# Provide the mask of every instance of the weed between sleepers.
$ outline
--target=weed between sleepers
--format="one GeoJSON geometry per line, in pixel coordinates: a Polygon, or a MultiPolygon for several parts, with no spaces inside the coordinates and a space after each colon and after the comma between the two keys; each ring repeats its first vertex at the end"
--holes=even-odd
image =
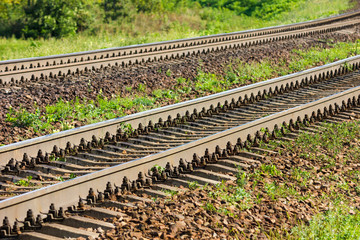
{"type": "MultiPolygon", "coordinates": [[[[274,149],[281,147],[292,153],[299,152],[299,156],[304,159],[313,159],[317,158],[330,164],[338,158],[340,153],[343,149],[345,145],[350,152],[347,156],[342,156],[342,160],[347,160],[350,156],[355,157],[360,157],[360,150],[356,144],[350,144],[350,141],[360,135],[360,127],[358,126],[359,122],[345,122],[340,124],[326,123],[321,123],[321,127],[326,130],[314,134],[300,133],[299,137],[294,140],[294,142],[284,141],[280,140],[279,142],[272,141],[267,145],[272,145],[274,149]]],[[[263,147],[264,143],[260,146],[263,147]]]]}
{"type": "Polygon", "coordinates": [[[156,166],[155,164],[153,168],[151,168],[151,170],[153,173],[155,170],[161,174],[165,169],[165,168],[160,166],[156,164],[156,166]]]}
{"type": "Polygon", "coordinates": [[[174,190],[163,189],[162,191],[167,194],[171,196],[173,196],[177,194],[178,194],[178,192],[174,190]]]}
{"type": "Polygon", "coordinates": [[[23,107],[17,110],[11,108],[7,114],[6,121],[11,122],[14,126],[27,128],[36,132],[47,133],[51,133],[69,129],[85,124],[93,123],[126,115],[130,113],[138,112],[158,107],[169,102],[180,102],[180,100],[186,100],[191,98],[205,96],[211,93],[216,93],[227,90],[231,88],[248,84],[248,83],[261,81],[274,77],[306,69],[310,67],[355,55],[357,51],[358,43],[337,43],[331,45],[331,49],[324,49],[314,48],[307,51],[298,50],[294,50],[294,54],[289,62],[283,61],[278,61],[281,63],[271,63],[265,59],[263,62],[248,64],[244,62],[234,61],[224,69],[225,75],[222,77],[212,73],[204,73],[200,68],[197,75],[194,80],[182,78],[178,78],[175,85],[170,89],[159,89],[150,91],[145,84],[140,84],[136,90],[131,87],[126,87],[126,92],[134,91],[133,95],[126,97],[116,96],[118,97],[108,98],[102,95],[98,95],[96,100],[78,99],[66,102],[60,99],[57,103],[41,108],[35,104],[32,108],[36,109],[31,113],[23,107]]]}
{"type": "Polygon", "coordinates": [[[28,176],[27,179],[28,180],[20,180],[16,182],[15,181],[15,185],[27,187],[29,187],[33,185],[34,184],[29,181],[31,181],[33,177],[32,176],[28,176]]]}

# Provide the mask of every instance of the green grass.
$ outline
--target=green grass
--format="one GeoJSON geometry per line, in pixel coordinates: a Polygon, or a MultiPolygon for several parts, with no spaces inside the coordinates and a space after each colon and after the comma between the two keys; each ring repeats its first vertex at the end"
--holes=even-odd
{"type": "Polygon", "coordinates": [[[344,145],[348,147],[348,151],[346,155],[341,158],[345,161],[351,157],[360,157],[360,149],[355,145],[349,143],[355,138],[360,135],[360,129],[359,122],[351,122],[344,122],[340,124],[326,123],[321,124],[326,129],[320,133],[310,134],[306,133],[302,133],[294,142],[282,141],[281,144],[289,151],[298,154],[301,158],[311,160],[321,160],[327,162],[331,165],[335,161],[337,160],[340,153],[344,149],[344,145]]]}
{"type": "Polygon", "coordinates": [[[237,76],[236,80],[242,83],[247,81],[256,82],[268,79],[272,77],[285,75],[291,73],[301,71],[313,67],[333,62],[342,59],[357,55],[360,49],[358,42],[353,43],[351,42],[339,42],[334,44],[330,44],[331,48],[325,49],[314,47],[308,50],[303,50],[299,49],[293,50],[294,55],[292,55],[290,61],[283,59],[279,59],[277,63],[272,62],[266,59],[259,63],[253,63],[249,64],[245,62],[240,62],[233,64],[237,76]]]}
{"type": "Polygon", "coordinates": [[[235,208],[239,209],[240,211],[248,209],[253,205],[253,201],[251,197],[251,192],[244,189],[250,177],[246,172],[242,171],[240,166],[236,175],[236,182],[233,184],[223,181],[220,183],[213,186],[207,185],[203,187],[206,190],[208,197],[217,201],[220,201],[220,205],[215,207],[211,202],[204,203],[204,209],[211,212],[218,212],[233,217],[237,217],[234,213],[235,208]]]}
{"type": "MultiPolygon", "coordinates": [[[[0,38],[0,60],[34,57],[106,48],[153,42],[206,35],[272,26],[304,21],[333,15],[353,7],[353,5],[350,0],[307,0],[298,7],[290,11],[279,14],[274,19],[268,20],[243,15],[239,16],[233,12],[225,9],[201,8],[184,9],[174,12],[166,13],[143,13],[137,14],[131,22],[125,21],[121,21],[104,24],[95,27],[97,32],[96,35],[90,32],[81,32],[76,35],[59,39],[54,38],[34,40],[29,40],[10,38],[0,38]]],[[[171,71],[166,73],[171,76],[171,71]]]]}
{"type": "Polygon", "coordinates": [[[360,213],[357,209],[352,208],[345,204],[337,203],[333,209],[317,215],[312,218],[308,225],[302,224],[292,229],[293,238],[298,239],[325,239],[329,240],[342,239],[352,240],[359,239],[360,234],[360,230],[359,226],[360,222],[360,213]]]}
{"type": "Polygon", "coordinates": [[[147,96],[134,96],[122,98],[123,97],[117,97],[112,99],[108,99],[99,95],[96,100],[77,100],[67,102],[60,100],[53,105],[46,106],[44,110],[35,105],[35,111],[31,113],[23,108],[19,111],[17,111],[10,109],[6,120],[15,126],[20,127],[31,128],[38,132],[55,132],[74,128],[76,122],[81,122],[89,124],[126,115],[131,109],[138,112],[158,107],[155,102],[155,98],[147,96]]]}
{"type": "Polygon", "coordinates": [[[243,210],[250,208],[252,204],[251,194],[244,189],[241,181],[237,181],[238,184],[229,184],[222,181],[221,183],[214,186],[207,186],[203,188],[207,191],[208,196],[213,199],[221,202],[221,205],[215,207],[211,202],[204,203],[204,208],[208,211],[212,211],[216,212],[223,213],[229,216],[236,217],[232,209],[237,208],[243,210]]]}
{"type": "Polygon", "coordinates": [[[160,166],[156,164],[157,165],[153,165],[155,166],[150,170],[154,171],[156,170],[161,174],[165,169],[165,168],[160,166]]]}
{"type": "Polygon", "coordinates": [[[163,192],[171,196],[173,196],[177,194],[178,194],[178,192],[174,190],[162,189],[163,192]]]}
{"type": "Polygon", "coordinates": [[[200,187],[199,186],[199,185],[197,181],[190,181],[192,182],[188,182],[188,187],[190,190],[194,190],[200,187]]]}
{"type": "Polygon", "coordinates": [[[271,199],[274,201],[280,198],[285,198],[289,196],[298,196],[299,194],[295,188],[282,183],[280,184],[276,182],[272,182],[270,183],[265,183],[265,189],[266,193],[270,196],[270,200],[271,199]]]}

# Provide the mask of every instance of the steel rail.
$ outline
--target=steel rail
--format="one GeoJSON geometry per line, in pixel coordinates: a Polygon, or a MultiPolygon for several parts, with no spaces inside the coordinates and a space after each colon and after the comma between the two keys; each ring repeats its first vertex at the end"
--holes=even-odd
{"type": "Polygon", "coordinates": [[[179,57],[231,48],[235,48],[243,46],[247,46],[279,40],[305,36],[310,34],[327,32],[353,26],[359,23],[360,20],[354,20],[345,22],[336,22],[359,16],[360,12],[356,12],[323,19],[282,26],[224,34],[213,35],[201,37],[138,45],[84,52],[25,59],[0,61],[0,84],[16,83],[31,80],[35,80],[41,77],[55,77],[61,75],[76,73],[113,65],[126,65],[134,63],[153,61],[164,59],[179,58],[179,57]]]}
{"type": "MultiPolygon", "coordinates": [[[[254,120],[273,113],[278,112],[322,98],[342,91],[349,88],[360,85],[360,74],[358,70],[351,73],[328,79],[321,80],[308,85],[265,98],[258,98],[254,101],[239,101],[207,111],[196,119],[189,117],[171,122],[167,120],[163,126],[156,126],[138,134],[125,134],[118,133],[115,139],[107,138],[104,143],[94,139],[91,147],[83,143],[78,151],[69,150],[68,154],[57,151],[52,152],[53,158],[48,155],[49,159],[43,154],[39,154],[36,159],[29,159],[25,157],[20,163],[10,160],[6,167],[1,170],[2,174],[0,183],[3,187],[12,186],[12,193],[18,195],[38,188],[37,186],[54,184],[60,175],[65,179],[69,178],[71,174],[80,176],[112,166],[175,147],[254,120]],[[35,181],[30,189],[19,186],[13,186],[6,182],[10,180],[13,182],[27,179],[28,176],[32,176],[33,180],[38,179],[43,181],[35,181]]],[[[0,200],[8,195],[6,190],[0,189],[0,200]]]]}
{"type": "Polygon", "coordinates": [[[78,196],[85,196],[90,188],[97,189],[102,191],[109,180],[117,184],[121,184],[121,180],[125,177],[131,180],[135,180],[140,172],[146,172],[155,165],[164,166],[168,163],[176,166],[181,158],[191,160],[194,154],[201,155],[208,149],[211,151],[219,145],[221,149],[225,149],[228,142],[236,143],[239,138],[244,139],[248,139],[256,135],[256,133],[262,129],[267,129],[271,130],[284,123],[296,122],[309,116],[316,116],[319,114],[324,114],[330,109],[337,109],[339,105],[346,105],[346,103],[357,102],[360,100],[360,86],[336,94],[268,116],[195,141],[155,154],[93,173],[68,181],[49,186],[38,190],[5,200],[0,203],[0,218],[4,219],[5,215],[11,221],[24,218],[28,209],[32,209],[35,214],[45,212],[52,203],[59,207],[65,207],[76,204],[78,200],[78,196]]]}
{"type": "Polygon", "coordinates": [[[289,91],[265,98],[258,98],[254,101],[237,101],[221,108],[210,110],[195,119],[189,118],[178,121],[165,122],[163,126],[154,126],[154,129],[149,129],[137,135],[131,134],[117,134],[116,139],[108,139],[103,143],[98,140],[93,140],[91,146],[82,144],[78,150],[65,153],[53,152],[48,161],[44,154],[39,154],[36,159],[23,159],[19,164],[11,160],[1,172],[0,184],[2,188],[0,192],[0,200],[4,200],[10,196],[18,195],[59,182],[59,180],[68,180],[72,175],[80,176],[109,167],[163,151],[231,128],[277,112],[320,99],[353,87],[360,85],[360,74],[358,70],[351,73],[328,79],[321,80],[289,91]],[[31,187],[19,186],[8,182],[26,181],[29,175],[33,177],[31,187]]]}
{"type": "Polygon", "coordinates": [[[60,149],[65,149],[68,142],[73,146],[79,144],[82,138],[87,141],[91,141],[94,135],[97,139],[104,138],[107,132],[114,136],[122,124],[131,124],[134,130],[140,125],[147,126],[151,120],[154,124],[162,119],[177,118],[178,115],[183,116],[188,112],[201,112],[203,108],[208,109],[212,106],[222,105],[233,100],[249,98],[274,91],[304,84],[309,81],[338,75],[347,72],[351,69],[358,69],[360,66],[360,55],[322,66],[270,80],[250,85],[208,96],[180,103],[130,115],[85,126],[24,141],[0,147],[0,165],[4,165],[12,158],[20,161],[25,153],[30,157],[36,157],[39,151],[51,153],[55,145],[60,149]]]}

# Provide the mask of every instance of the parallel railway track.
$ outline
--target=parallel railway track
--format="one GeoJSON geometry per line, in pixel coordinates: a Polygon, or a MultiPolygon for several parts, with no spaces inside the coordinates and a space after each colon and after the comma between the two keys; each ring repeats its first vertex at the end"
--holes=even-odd
{"type": "Polygon", "coordinates": [[[318,131],[311,123],[325,119],[330,122],[335,122],[347,119],[355,113],[359,115],[360,95],[360,87],[355,87],[343,92],[306,104],[271,115],[187,144],[135,161],[126,163],[66,182],[35,191],[7,201],[0,202],[1,210],[7,212],[1,231],[2,236],[16,236],[18,231],[26,232],[19,238],[24,239],[58,239],[58,237],[96,237],[100,234],[95,230],[100,228],[106,230],[113,229],[114,225],[103,220],[113,218],[130,217],[116,211],[116,209],[129,208],[138,208],[136,202],[144,202],[148,205],[152,200],[142,197],[142,194],[158,197],[162,197],[167,195],[163,190],[178,191],[184,191],[180,186],[186,186],[190,182],[197,182],[200,186],[208,184],[216,184],[223,180],[237,180],[234,176],[240,167],[245,170],[251,167],[256,167],[268,161],[262,154],[268,155],[278,154],[270,150],[259,148],[257,143],[261,140],[266,141],[277,136],[280,129],[284,134],[281,139],[290,140],[300,131],[307,131],[314,132],[318,131]],[[10,223],[13,209],[25,211],[23,225],[20,229],[18,221],[13,227],[10,223]],[[154,164],[166,167],[161,173],[153,168],[154,164]],[[69,197],[75,193],[81,197],[79,201],[75,195],[71,202],[69,197]],[[151,169],[149,176],[143,175],[151,169]],[[266,131],[260,133],[260,129],[266,129],[266,131]],[[36,216],[40,211],[43,215],[36,216]],[[11,204],[4,207],[4,203],[11,204]],[[287,133],[286,128],[292,132],[287,133]],[[130,193],[135,191],[136,195],[130,193]]]}
{"type": "Polygon", "coordinates": [[[300,23],[268,28],[208,36],[148,44],[84,52],[67,54],[45,57],[3,61],[0,62],[0,85],[4,86],[29,81],[35,81],[41,78],[64,76],[68,74],[80,73],[108,66],[121,65],[125,66],[130,64],[148,62],[166,59],[178,58],[196,54],[248,46],[281,40],[306,36],[311,34],[329,32],[358,25],[360,21],[357,17],[359,16],[360,12],[355,12],[328,18],[300,23]]]}
{"type": "MultiPolygon", "coordinates": [[[[206,176],[210,176],[215,184],[218,178],[234,179],[223,174],[213,173],[209,170],[195,170],[196,175],[189,175],[196,166],[202,166],[213,153],[225,156],[236,145],[240,147],[250,145],[263,137],[259,130],[264,129],[271,131],[283,123],[293,125],[299,122],[331,115],[338,111],[358,104],[360,92],[358,72],[360,65],[360,56],[357,56],[316,68],[194,100],[88,126],[5,146],[0,148],[2,164],[6,164],[10,156],[18,156],[17,160],[21,160],[25,152],[30,162],[17,173],[13,172],[14,179],[19,179],[17,174],[23,177],[34,174],[42,174],[43,186],[53,183],[55,174],[62,174],[66,171],[85,175],[26,193],[29,189],[20,189],[17,193],[22,195],[6,199],[0,202],[1,217],[12,224],[16,218],[23,219],[30,208],[35,215],[46,212],[52,203],[57,207],[67,207],[78,203],[78,196],[87,196],[90,188],[102,191],[109,180],[124,190],[136,189],[150,183],[149,179],[155,180],[167,177],[154,173],[153,177],[142,175],[139,179],[139,172],[146,173],[156,165],[163,166],[177,166],[175,171],[172,167],[169,171],[174,173],[171,183],[175,185],[184,184],[191,179],[203,183],[206,176]],[[43,162],[47,153],[55,157],[65,158],[67,162],[51,161],[46,166],[43,162]],[[135,130],[127,134],[117,130],[125,123],[131,124],[135,130]],[[96,172],[89,173],[81,171],[81,166],[96,172]],[[185,179],[177,180],[179,171],[185,179]],[[97,168],[91,169],[91,164],[97,164],[97,168]],[[31,156],[35,165],[31,166],[31,156]],[[38,169],[38,173],[30,172],[38,169]]],[[[250,155],[239,150],[239,165],[248,166],[242,158],[250,155]]],[[[8,166],[9,172],[3,171],[2,177],[10,179],[12,168],[8,166]]],[[[214,170],[219,169],[231,171],[229,167],[215,166],[214,170]]],[[[234,164],[234,158],[228,164],[234,164]]],[[[149,194],[153,190],[146,190],[149,194]]]]}
{"type": "Polygon", "coordinates": [[[234,102],[232,107],[225,112],[222,111],[221,107],[217,107],[218,114],[211,115],[206,112],[202,118],[191,120],[188,114],[188,122],[179,122],[175,127],[172,122],[168,127],[144,133],[136,137],[128,137],[116,140],[111,140],[99,149],[95,148],[77,154],[65,155],[57,153],[57,158],[50,159],[49,155],[38,154],[39,158],[35,159],[25,158],[20,164],[13,160],[9,161],[2,173],[0,180],[3,190],[0,190],[0,195],[5,199],[8,195],[11,188],[11,195],[24,193],[47,185],[56,183],[61,179],[67,180],[71,176],[79,176],[140,158],[191,142],[196,140],[260,118],[264,116],[278,112],[328,96],[349,88],[360,85],[360,79],[358,71],[344,76],[334,78],[311,84],[299,89],[288,90],[288,92],[272,97],[265,99],[261,96],[256,102],[247,104],[243,101],[234,102]],[[18,186],[6,183],[10,181],[25,181],[30,175],[32,179],[33,186],[29,187],[18,186]]]}
{"type": "Polygon", "coordinates": [[[81,127],[49,135],[20,142],[0,147],[0,165],[6,165],[11,158],[20,161],[23,159],[25,153],[29,158],[36,157],[39,153],[39,149],[44,154],[53,152],[54,148],[58,152],[69,150],[77,146],[90,144],[93,139],[115,138],[119,137],[118,129],[126,124],[131,125],[132,129],[135,129],[131,135],[136,136],[142,132],[156,127],[155,124],[162,126],[171,122],[187,120],[191,118],[197,118],[199,114],[204,114],[210,109],[214,109],[220,106],[229,105],[233,102],[237,103],[240,99],[240,104],[247,102],[254,102],[256,98],[262,99],[272,95],[290,91],[321,80],[347,73],[350,69],[357,70],[360,65],[360,57],[357,56],[323,66],[303,71],[298,73],[285,76],[235,89],[220,93],[173,105],[163,107],[123,117],[81,127]]]}
{"type": "MultiPolygon", "coordinates": [[[[136,187],[113,184],[109,181],[103,191],[96,191],[91,187],[87,196],[81,196],[77,204],[66,208],[58,208],[54,205],[50,206],[45,221],[35,217],[32,212],[27,212],[27,219],[33,219],[34,224],[23,230],[24,234],[20,235],[20,239],[41,239],[54,240],[61,239],[65,236],[74,238],[83,237],[97,237],[104,231],[115,229],[113,222],[117,219],[133,220],[145,225],[149,216],[132,215],[139,209],[139,213],[152,212],[152,206],[158,204],[149,198],[168,197],[170,193],[186,191],[194,182],[198,188],[210,184],[221,184],[221,181],[235,181],[239,168],[246,172],[252,168],[257,169],[262,164],[270,164],[269,156],[276,156],[279,152],[267,149],[267,140],[261,139],[265,142],[265,146],[256,144],[256,141],[247,141],[247,146],[236,144],[227,144],[226,149],[215,149],[214,153],[205,152],[198,163],[193,161],[194,169],[182,168],[166,167],[163,175],[154,174],[152,184],[142,184],[140,178],[136,187]]],[[[337,123],[351,119],[356,115],[360,115],[359,100],[356,104],[344,106],[330,114],[317,114],[298,126],[299,122],[281,128],[281,132],[269,134],[267,139],[277,139],[285,141],[292,141],[302,132],[312,133],[321,132],[322,128],[319,122],[337,123]]],[[[120,235],[124,238],[131,237],[131,235],[120,235]]],[[[173,204],[167,204],[170,209],[173,204]]]]}

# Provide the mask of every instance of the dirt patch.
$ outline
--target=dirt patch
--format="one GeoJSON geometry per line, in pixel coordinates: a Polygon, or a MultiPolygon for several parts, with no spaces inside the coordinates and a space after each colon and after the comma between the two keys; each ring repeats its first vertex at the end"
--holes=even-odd
{"type": "MultiPolygon", "coordinates": [[[[106,68],[101,70],[80,76],[74,76],[45,80],[40,80],[35,83],[28,83],[16,86],[4,88],[0,88],[0,144],[8,144],[50,133],[50,131],[36,132],[29,128],[14,127],[12,123],[5,121],[10,108],[12,108],[16,111],[23,107],[31,112],[35,111],[35,102],[42,110],[48,105],[53,104],[60,99],[67,101],[75,100],[76,98],[83,99],[96,99],[97,95],[101,93],[105,97],[110,98],[118,95],[125,96],[138,93],[138,88],[140,84],[145,84],[146,88],[145,93],[151,94],[153,90],[160,89],[171,89],[176,83],[176,79],[179,77],[190,79],[194,79],[197,75],[199,69],[205,72],[211,72],[220,75],[224,74],[225,67],[231,62],[235,60],[245,61],[249,63],[256,62],[260,62],[266,58],[272,63],[277,64],[280,59],[289,59],[293,54],[292,49],[308,49],[315,46],[323,48],[328,48],[331,46],[323,39],[332,39],[336,42],[354,41],[359,38],[358,29],[352,31],[346,30],[333,33],[312,36],[300,39],[295,39],[246,48],[225,51],[201,55],[191,58],[175,60],[170,62],[159,62],[148,64],[141,66],[134,66],[125,68],[119,67],[106,68]],[[125,89],[131,87],[131,91],[125,89]]],[[[183,100],[197,98],[199,94],[193,91],[183,100]]],[[[158,103],[161,105],[166,105],[174,102],[168,100],[158,103]]],[[[84,125],[84,123],[80,122],[76,125],[84,125]]],[[[129,114],[134,112],[134,110],[127,113],[129,114]]],[[[237,87],[240,85],[235,85],[232,87],[237,87]]]]}
{"type": "MultiPolygon", "coordinates": [[[[131,209],[121,211],[131,217],[118,220],[113,219],[117,229],[107,233],[105,238],[114,237],[113,239],[131,239],[131,237],[150,239],[237,239],[267,239],[271,231],[284,230],[289,230],[300,221],[307,221],[314,212],[308,202],[301,202],[290,199],[282,199],[282,201],[273,201],[268,197],[264,195],[260,204],[253,205],[250,209],[242,210],[233,206],[227,206],[227,210],[232,216],[216,211],[225,206],[223,199],[214,199],[209,197],[209,191],[217,191],[213,187],[206,190],[200,189],[173,196],[171,200],[167,199],[162,199],[147,205],[139,205],[137,210],[131,209]],[[206,208],[209,203],[214,207],[213,211],[206,208]]],[[[227,186],[235,184],[231,182],[226,182],[227,186]]]]}

